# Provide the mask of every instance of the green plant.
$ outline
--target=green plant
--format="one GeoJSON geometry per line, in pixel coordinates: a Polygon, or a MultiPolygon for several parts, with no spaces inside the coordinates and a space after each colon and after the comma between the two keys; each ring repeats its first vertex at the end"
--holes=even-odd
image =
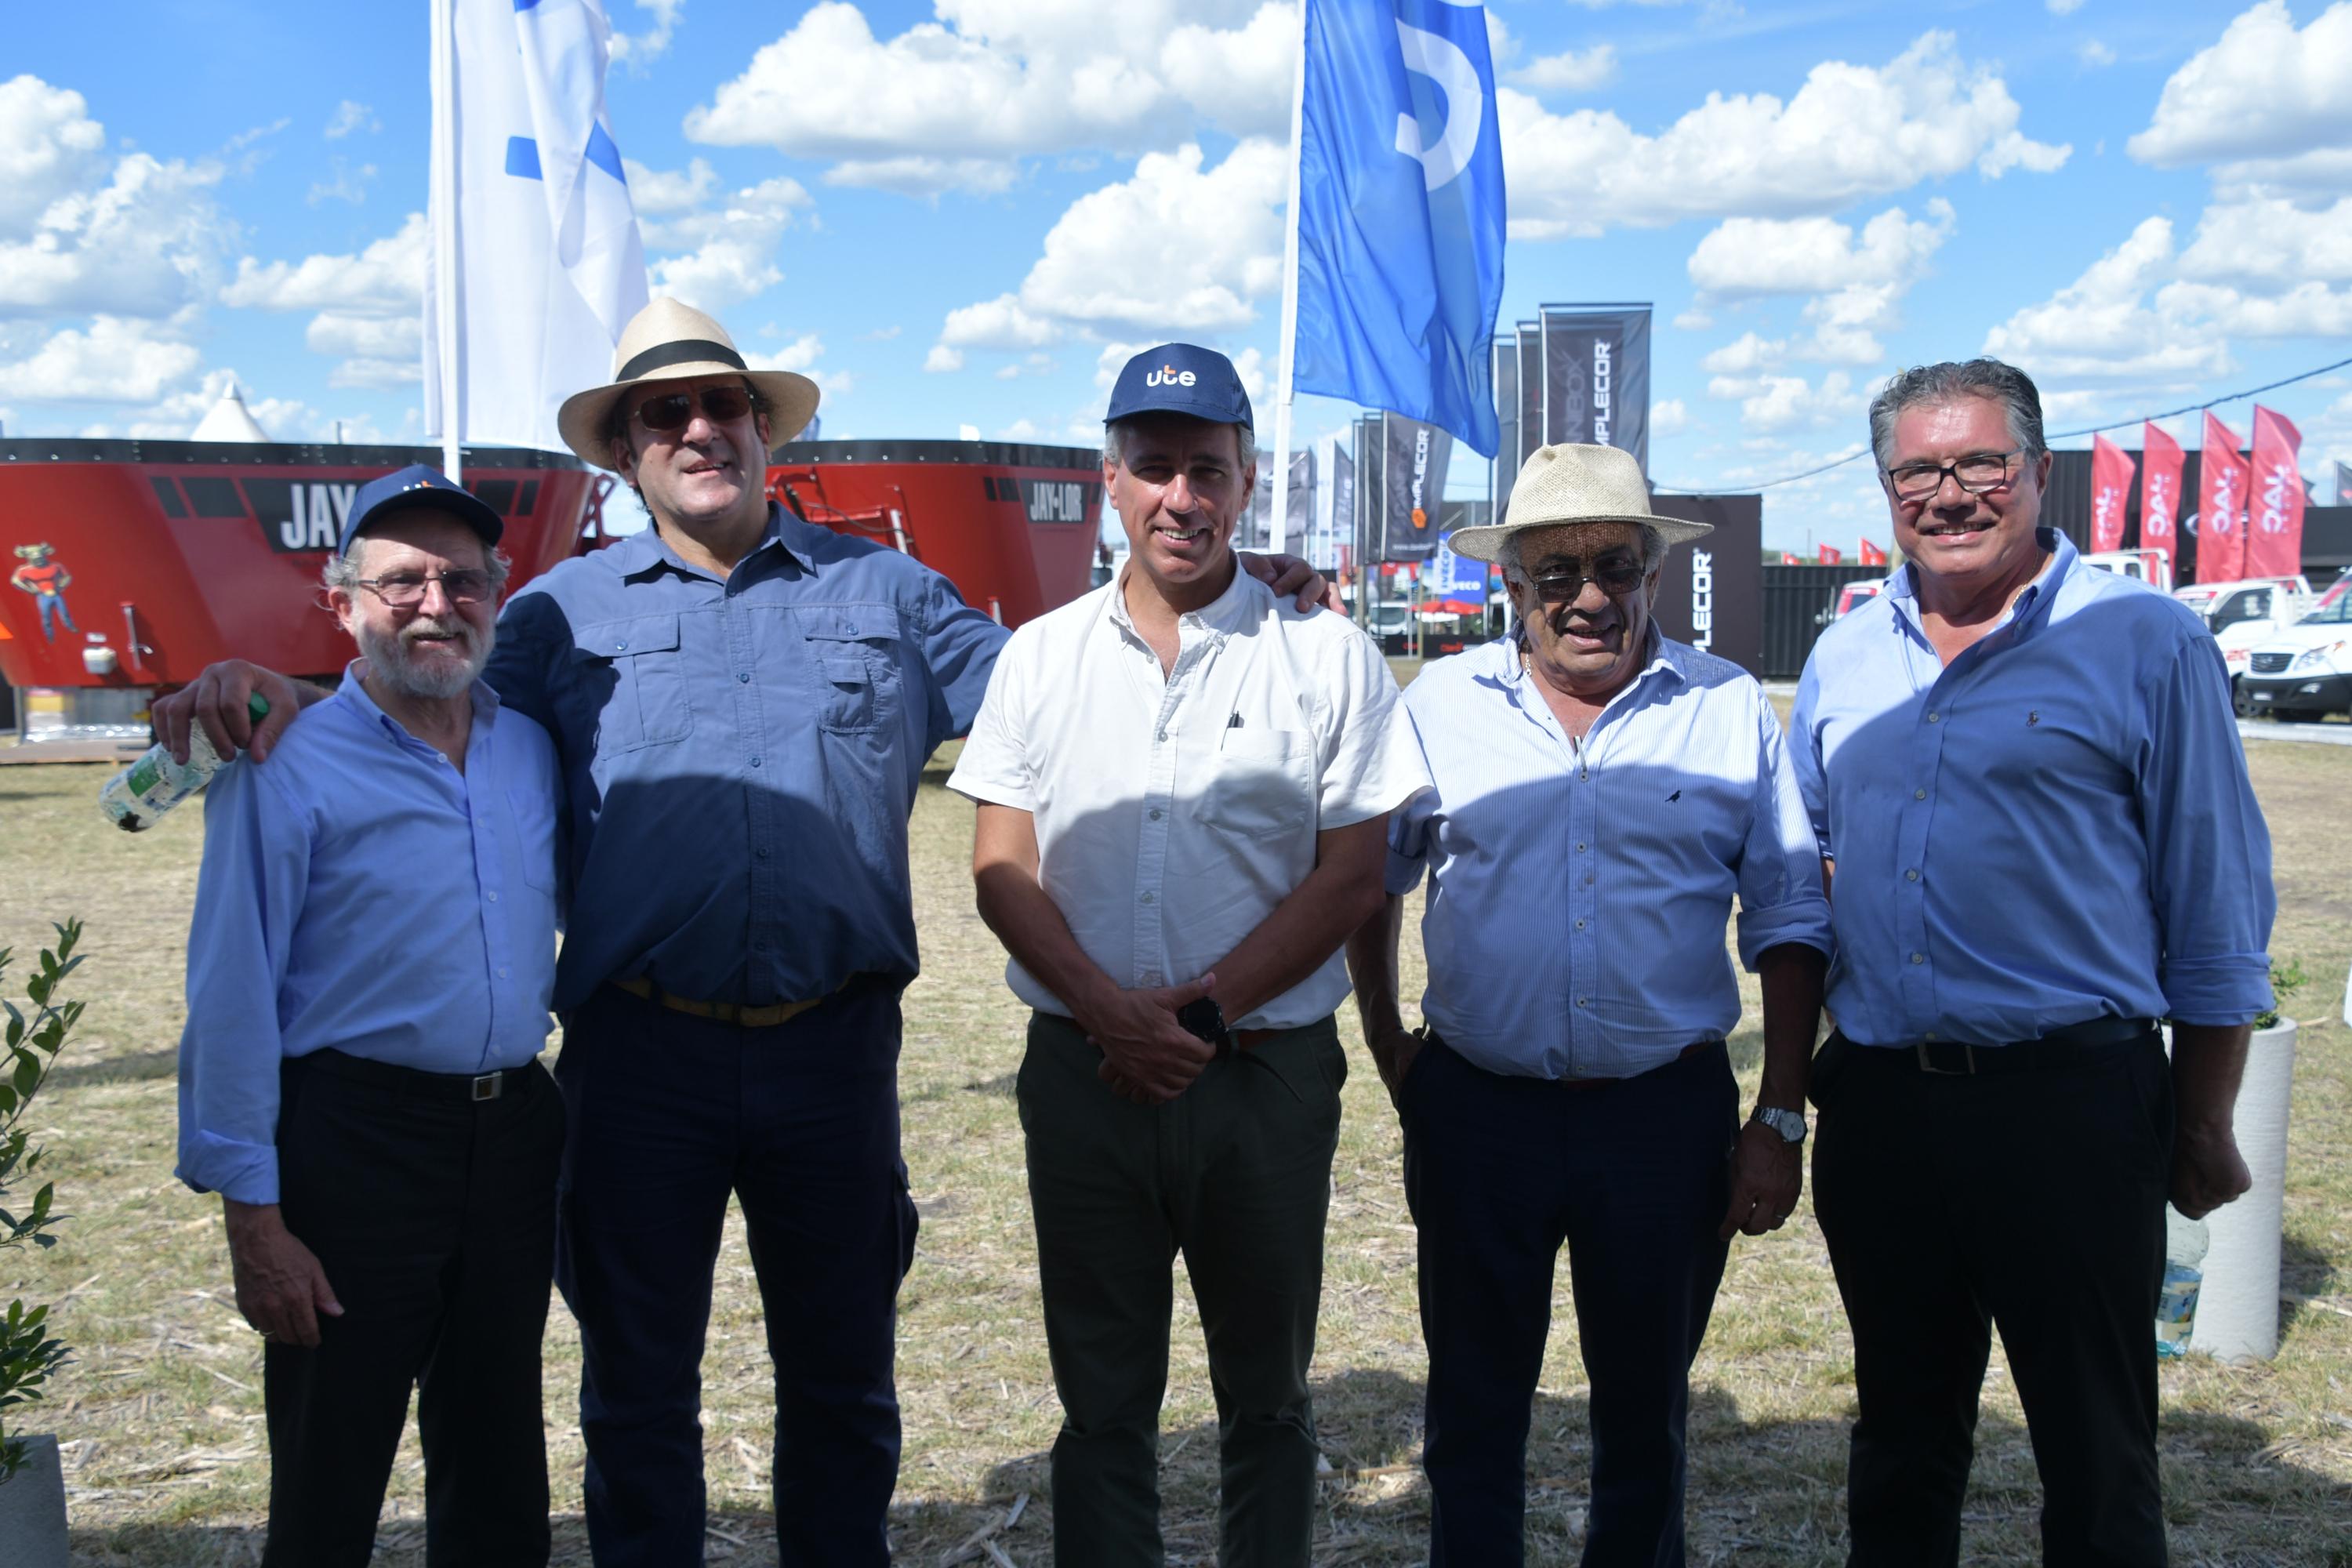
{"type": "Polygon", "coordinates": [[[2281,1021],[2281,1009],[2292,994],[2306,984],[2307,978],[2298,960],[2292,960],[2283,967],[2273,962],[2271,969],[2270,979],[2274,1000],[2273,1006],[2258,1015],[2252,1026],[2256,1030],[2263,1030],[2276,1026],[2281,1021]]]}
{"type": "MultiPolygon", "coordinates": [[[[79,920],[55,926],[57,947],[40,952],[38,969],[24,985],[29,1014],[4,996],[6,1056],[0,1058],[0,1251],[29,1245],[46,1249],[58,1242],[50,1228],[67,1216],[53,1209],[54,1184],[44,1179],[22,1214],[16,1211],[14,1193],[36,1174],[46,1152],[30,1145],[30,1133],[21,1123],[59,1050],[83,1013],[81,1001],[59,1003],[58,985],[82,960],[74,953],[83,931],[79,920]]],[[[7,1436],[7,1411],[42,1398],[41,1387],[67,1360],[67,1347],[47,1331],[48,1307],[12,1300],[0,1322],[0,1482],[5,1482],[23,1462],[25,1442],[7,1436]]],[[[0,978],[5,976],[13,950],[0,949],[0,978]]]]}

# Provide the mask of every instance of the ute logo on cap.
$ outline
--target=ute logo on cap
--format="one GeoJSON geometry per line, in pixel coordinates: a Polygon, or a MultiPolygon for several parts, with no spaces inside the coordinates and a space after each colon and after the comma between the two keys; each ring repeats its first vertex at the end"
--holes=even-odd
{"type": "Polygon", "coordinates": [[[1148,374],[1144,379],[1147,386],[1152,387],[1179,385],[1188,387],[1196,384],[1197,379],[1195,373],[1189,371],[1179,373],[1172,367],[1163,363],[1160,370],[1148,374]]]}

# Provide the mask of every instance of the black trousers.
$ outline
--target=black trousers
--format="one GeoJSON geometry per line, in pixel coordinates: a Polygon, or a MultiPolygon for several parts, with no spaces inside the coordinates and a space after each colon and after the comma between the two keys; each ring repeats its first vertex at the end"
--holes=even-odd
{"type": "Polygon", "coordinates": [[[1481,1568],[1523,1562],[1527,1435],[1551,1318],[1556,1254],[1567,1244],[1581,1354],[1591,1386],[1591,1500],[1583,1563],[1590,1568],[1683,1564],[1687,1372],[1702,1342],[1728,1250],[1717,1234],[1728,1199],[1728,1152],[1738,1130],[1737,1085],[1720,1044],[1617,1084],[1586,1088],[1486,1072],[1433,1038],[1415,1059],[1401,1090],[1406,1194],[1417,1226],[1421,1310],[1430,1361],[1423,1464],[1433,1491],[1431,1568],[1481,1568]]]}
{"type": "Polygon", "coordinates": [[[751,1029],[693,1018],[606,986],[570,1015],[557,1071],[571,1123],[562,1184],[558,1280],[583,1331],[585,1513],[598,1568],[671,1568],[701,1563],[706,1513],[699,1373],[729,1194],[740,1198],[763,1308],[777,1402],[773,1494],[782,1564],[883,1564],[901,1436],[893,1372],[896,1295],[914,1252],[917,1220],[900,1159],[896,1068],[901,1030],[897,984],[858,983],[780,1026],[751,1029]]]}
{"type": "Polygon", "coordinates": [[[285,1065],[278,1133],[282,1215],[290,1232],[317,1255],[344,1313],[320,1317],[321,1342],[315,1350],[273,1342],[265,1348],[265,1405],[273,1470],[265,1568],[363,1568],[373,1550],[379,1513],[414,1385],[425,1468],[427,1563],[434,1568],[527,1568],[548,1562],[551,1538],[540,1360],[553,1260],[556,1176],[565,1129],[559,1094],[536,1063],[508,1074],[499,1099],[471,1102],[414,1074],[404,1085],[374,1065],[325,1051],[285,1065]]]}
{"type": "Polygon", "coordinates": [[[1859,1416],[1851,1439],[1849,1511],[1853,1568],[1935,1568],[1958,1562],[1962,1507],[1991,1331],[1997,1326],[2016,1381],[2043,1488],[2042,1545],[2050,1568],[2091,1564],[2153,1568],[2168,1560],[2156,1453],[2158,1401],[2152,1324],[2161,1282],[2173,1117],[2169,1067],[2154,1031],[2135,1041],[2072,1054],[2048,1068],[1973,1076],[1924,1074],[1907,1051],[1853,1046],[1835,1035],[1817,1057],[1811,1084],[1819,1116],[1813,1166],[1815,1206],[1853,1333],[1859,1416]]]}

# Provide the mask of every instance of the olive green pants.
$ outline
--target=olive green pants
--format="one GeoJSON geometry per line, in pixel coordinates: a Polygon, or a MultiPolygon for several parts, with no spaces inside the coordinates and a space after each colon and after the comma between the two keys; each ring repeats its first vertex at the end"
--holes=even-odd
{"type": "Polygon", "coordinates": [[[1219,1428],[1223,1568],[1306,1565],[1313,1530],[1318,1453],[1307,1376],[1314,1348],[1325,1226],[1346,1061],[1332,1019],[1281,1033],[1209,1066],[1183,1094],[1163,1106],[1121,1100],[1098,1079],[1099,1053],[1068,1018],[1034,1014],[1017,1087],[1038,1245],[1048,1346],[1065,1421],[1051,1455],[1055,1558],[1060,1568],[1156,1568],[1165,1560],[1158,1520],[1159,1415],[1166,1387],[1175,1255],[1183,1254],[1202,1321],[1219,1428]]]}

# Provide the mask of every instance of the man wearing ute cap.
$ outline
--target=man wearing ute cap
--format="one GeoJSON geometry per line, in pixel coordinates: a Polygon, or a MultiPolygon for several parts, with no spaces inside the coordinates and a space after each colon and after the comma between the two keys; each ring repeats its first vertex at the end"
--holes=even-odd
{"type": "MultiPolygon", "coordinates": [[[[918,968],[905,830],[924,759],[970,723],[1006,634],[936,573],[896,551],[807,524],[765,498],[767,456],[807,425],[819,391],[797,374],[750,370],[718,321],[675,300],[657,298],[623,332],[613,382],[566,400],[560,424],[572,450],[633,485],[654,527],[536,579],[509,605],[487,682],[552,732],[563,770],[572,894],[554,1002],[566,1027],[558,1070],[571,1120],[562,1184],[559,1280],[583,1331],[586,1515],[596,1560],[605,1566],[698,1563],[705,1522],[699,1373],[715,1261],[730,1192],[741,1202],[778,1376],[774,1494],[784,1563],[881,1564],[899,1442],[891,1353],[896,1292],[912,1255],[917,1220],[899,1159],[896,1079],[900,992],[918,968]]],[[[250,738],[258,757],[305,688],[232,662],[156,709],[159,734],[181,748],[194,710],[226,745],[246,740],[245,694],[257,680],[273,712],[250,738]]],[[[1324,586],[1291,562],[1286,591],[1324,586]]]]}
{"type": "Polygon", "coordinates": [[[1337,948],[1379,901],[1386,815],[1424,784],[1377,647],[1342,618],[1301,613],[1236,568],[1230,540],[1255,481],[1250,404],[1224,355],[1170,343],[1132,358],[1115,384],[1106,422],[1105,484],[1131,546],[1119,579],[1015,632],[949,786],[979,802],[973,857],[979,910],[1012,952],[1008,984],[1034,1010],[1018,1083],[1049,1348],[1065,1418],[1052,1455],[1055,1560],[1065,1568],[1139,1568],[1163,1561],[1158,1522],[1157,1428],[1166,1380],[1174,1255],[1183,1253],[1206,1334],[1221,1450],[1221,1561],[1231,1568],[1307,1563],[1318,1454],[1307,1388],[1344,1058],[1331,1015],[1347,988],[1337,948]]]}
{"type": "Polygon", "coordinates": [[[1507,521],[1454,533],[1457,553],[1503,563],[1518,635],[1428,665],[1403,700],[1436,786],[1391,820],[1386,909],[1348,943],[1368,1043],[1400,1112],[1430,1366],[1423,1465],[1433,1489],[1431,1563],[1484,1568],[1522,1561],[1527,1431],[1551,1319],[1555,1258],[1565,1242],[1590,1400],[1593,1460],[1585,1568],[1682,1564],[1688,1369],[1703,1340],[1731,1236],[1779,1229],[1800,1196],[1803,1088],[1831,938],[1817,857],[1779,721],[1757,682],[1731,663],[1662,637],[1649,615],[1667,548],[1710,527],[1654,515],[1636,459],[1610,447],[1556,445],[1533,453],[1513,486],[1507,521]],[[1738,985],[1723,941],[1735,893],[1739,957],[1762,976],[1764,1058],[1757,1110],[1742,1127],[1725,1041],[1740,1018],[1738,985]],[[1431,876],[1422,934],[1429,968],[1421,1032],[1402,1028],[1397,963],[1403,896],[1431,876]]]}
{"type": "Polygon", "coordinates": [[[433,470],[415,466],[362,487],[322,578],[330,606],[362,649],[340,689],[289,729],[270,768],[227,768],[212,786],[187,970],[188,1017],[181,1046],[179,1173],[194,1189],[222,1194],[238,1308],[263,1337],[272,1492],[264,1563],[271,1568],[362,1568],[373,1553],[379,1511],[415,1385],[426,1475],[427,1552],[436,1563],[544,1564],[551,1550],[540,1368],[555,1234],[554,1183],[565,1123],[558,1093],[535,1058],[545,1042],[556,942],[555,756],[546,731],[479,683],[505,570],[498,514],[433,470]]]}

